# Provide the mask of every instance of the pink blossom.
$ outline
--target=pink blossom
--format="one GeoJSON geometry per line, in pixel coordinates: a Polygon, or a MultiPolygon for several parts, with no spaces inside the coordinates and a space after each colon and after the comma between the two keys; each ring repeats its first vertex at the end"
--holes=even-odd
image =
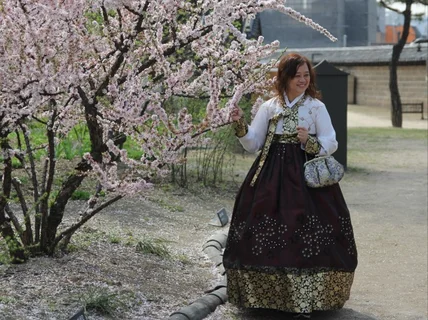
{"type": "MultiPolygon", "coordinates": [[[[230,111],[244,95],[255,92],[263,94],[270,80],[265,80],[264,76],[274,62],[264,65],[259,61],[270,56],[279,46],[279,42],[265,43],[263,37],[255,40],[249,39],[233,25],[236,20],[250,18],[263,10],[274,9],[317,30],[332,40],[336,40],[329,32],[308,18],[284,5],[284,0],[247,0],[200,1],[164,0],[143,2],[134,0],[68,0],[62,1],[40,0],[2,0],[0,7],[0,131],[4,136],[18,129],[29,135],[26,123],[35,118],[44,120],[53,133],[56,146],[78,126],[82,126],[89,121],[97,128],[101,145],[102,155],[88,153],[82,157],[91,167],[87,175],[98,180],[106,190],[123,194],[139,192],[151,186],[147,181],[148,177],[166,174],[166,164],[182,161],[179,151],[186,146],[195,145],[200,134],[208,130],[214,130],[230,122],[230,111]],[[209,97],[201,119],[198,123],[185,105],[179,110],[167,108],[169,102],[180,96],[196,98],[209,97]],[[138,148],[142,155],[140,159],[130,159],[126,148],[120,146],[115,138],[122,135],[138,148]],[[111,12],[103,17],[103,6],[111,12]],[[185,11],[188,17],[178,16],[185,11]],[[118,160],[124,165],[118,169],[118,160]]],[[[7,156],[15,155],[13,148],[2,152],[7,156]]],[[[253,107],[253,113],[262,102],[258,99],[253,107]]]]}

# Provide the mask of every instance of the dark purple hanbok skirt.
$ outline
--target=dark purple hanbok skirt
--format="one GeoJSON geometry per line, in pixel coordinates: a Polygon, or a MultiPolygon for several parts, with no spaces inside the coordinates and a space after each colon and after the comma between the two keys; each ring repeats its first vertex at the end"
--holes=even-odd
{"type": "Polygon", "coordinates": [[[355,269],[357,265],[357,254],[349,211],[338,184],[328,187],[312,189],[306,186],[303,173],[305,154],[299,144],[272,143],[266,161],[253,187],[250,183],[257,169],[259,158],[255,161],[237,195],[223,261],[226,269],[229,301],[243,307],[276,309],[291,312],[311,312],[315,310],[329,310],[341,308],[349,297],[355,269]]]}

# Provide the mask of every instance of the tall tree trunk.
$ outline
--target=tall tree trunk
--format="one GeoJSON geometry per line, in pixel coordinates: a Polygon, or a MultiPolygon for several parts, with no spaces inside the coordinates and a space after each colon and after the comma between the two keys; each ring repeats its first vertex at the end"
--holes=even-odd
{"type": "Polygon", "coordinates": [[[406,0],[406,8],[403,13],[404,19],[403,31],[398,42],[393,46],[392,56],[389,67],[390,73],[389,86],[390,90],[391,102],[391,118],[393,127],[402,127],[402,107],[400,95],[398,85],[398,80],[397,73],[398,63],[400,56],[405,44],[406,44],[409,32],[411,17],[411,6],[414,0],[406,0]]]}
{"type": "MultiPolygon", "coordinates": [[[[46,242],[43,247],[43,251],[50,255],[54,254],[55,247],[57,243],[55,240],[58,228],[63,218],[65,208],[74,191],[78,188],[86,176],[86,172],[90,171],[90,165],[84,160],[82,160],[75,169],[75,173],[71,174],[63,184],[59,193],[50,209],[48,217],[47,216],[46,242]]],[[[91,155],[94,160],[100,163],[102,162],[102,153],[108,151],[108,150],[102,139],[103,135],[103,129],[97,119],[97,110],[94,103],[90,103],[83,90],[79,87],[78,89],[82,99],[85,110],[85,115],[91,142],[91,155]]]]}
{"type": "Polygon", "coordinates": [[[53,110],[48,124],[46,129],[48,142],[48,164],[46,174],[46,181],[44,178],[44,184],[42,187],[44,197],[43,198],[40,204],[41,218],[41,222],[40,247],[44,250],[48,245],[48,219],[49,197],[51,193],[54,179],[56,163],[55,154],[55,141],[54,143],[55,136],[54,132],[53,127],[57,118],[56,101],[52,99],[50,101],[50,106],[53,110]]]}
{"type": "Polygon", "coordinates": [[[46,232],[46,241],[43,246],[40,247],[42,251],[49,255],[53,255],[55,250],[55,239],[57,232],[58,227],[62,221],[66,206],[73,193],[80,185],[86,176],[85,172],[89,170],[90,166],[85,162],[87,161],[82,160],[75,169],[75,173],[69,175],[67,179],[63,184],[49,211],[49,215],[47,219],[46,232]]]}
{"type": "Polygon", "coordinates": [[[8,152],[12,149],[9,144],[7,140],[7,135],[3,136],[2,134],[1,139],[1,150],[3,150],[6,155],[4,161],[3,181],[2,188],[3,193],[0,196],[0,230],[2,237],[6,240],[9,251],[9,253],[13,263],[20,263],[25,262],[28,258],[23,247],[18,240],[17,240],[9,219],[6,216],[6,210],[8,199],[10,198],[10,194],[12,185],[12,160],[10,156],[7,156],[8,152]]]}

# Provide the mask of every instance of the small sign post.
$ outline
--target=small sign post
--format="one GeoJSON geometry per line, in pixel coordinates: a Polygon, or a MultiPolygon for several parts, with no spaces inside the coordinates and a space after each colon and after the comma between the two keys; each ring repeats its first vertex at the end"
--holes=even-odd
{"type": "Polygon", "coordinates": [[[86,315],[85,317],[85,312],[84,308],[81,308],[76,314],[72,316],[69,320],[87,320],[86,315]]]}
{"type": "Polygon", "coordinates": [[[215,216],[209,223],[211,225],[220,227],[224,227],[229,221],[229,217],[225,208],[223,208],[217,212],[215,216]]]}

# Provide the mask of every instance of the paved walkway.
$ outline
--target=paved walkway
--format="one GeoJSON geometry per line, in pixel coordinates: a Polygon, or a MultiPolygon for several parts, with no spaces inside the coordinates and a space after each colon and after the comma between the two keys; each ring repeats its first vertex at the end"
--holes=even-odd
{"type": "MultiPolygon", "coordinates": [[[[370,106],[355,105],[349,104],[348,107],[348,118],[347,122],[349,127],[392,127],[391,118],[391,112],[389,109],[370,106]]],[[[403,116],[403,128],[420,129],[428,129],[428,117],[426,113],[424,116],[424,120],[422,120],[420,114],[409,114],[405,113],[403,116]]]]}

